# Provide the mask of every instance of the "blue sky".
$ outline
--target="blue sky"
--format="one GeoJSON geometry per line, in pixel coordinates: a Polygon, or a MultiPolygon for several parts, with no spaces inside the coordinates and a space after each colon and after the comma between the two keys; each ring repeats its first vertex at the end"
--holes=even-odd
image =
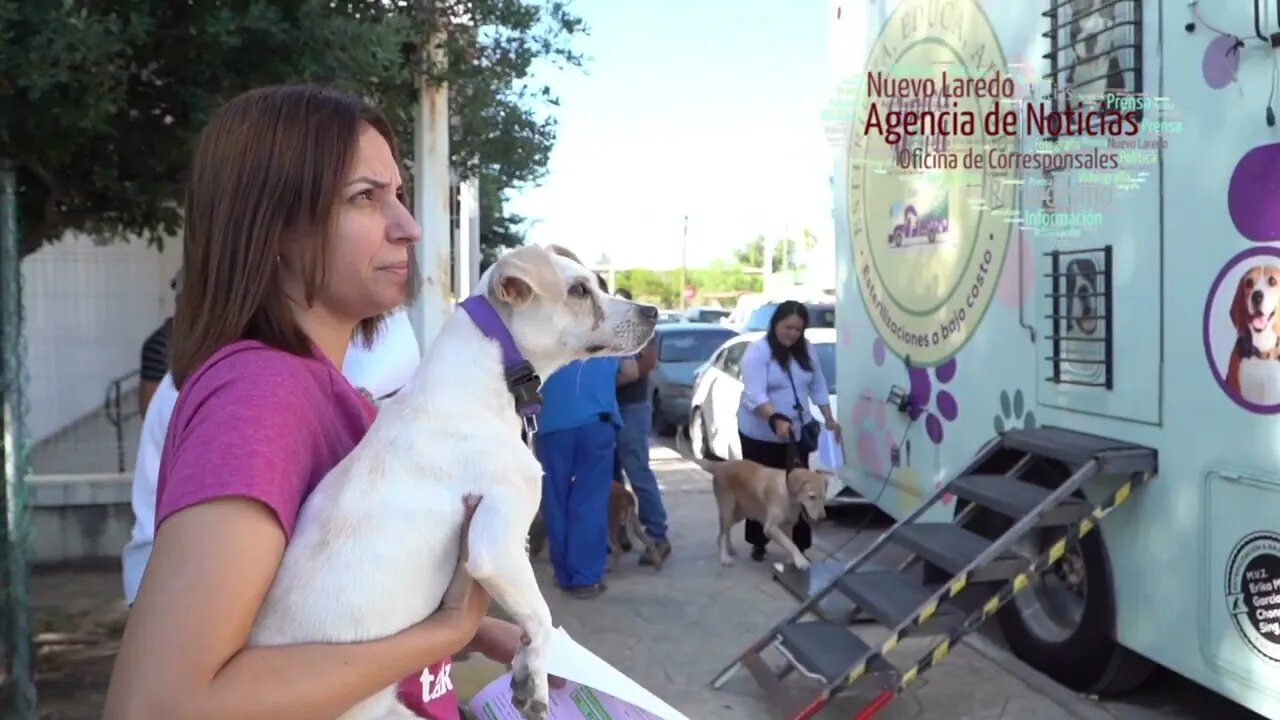
{"type": "Polygon", "coordinates": [[[584,70],[546,71],[539,75],[560,97],[558,138],[544,183],[512,194],[507,210],[529,217],[528,237],[531,242],[565,244],[590,263],[606,252],[619,267],[677,267],[680,261],[682,217],[689,214],[688,260],[691,267],[704,266],[761,233],[778,235],[808,227],[825,240],[832,234],[829,184],[831,157],[819,115],[828,97],[827,0],[577,0],[570,6],[587,21],[591,34],[576,40],[575,47],[589,57],[584,70]]]}

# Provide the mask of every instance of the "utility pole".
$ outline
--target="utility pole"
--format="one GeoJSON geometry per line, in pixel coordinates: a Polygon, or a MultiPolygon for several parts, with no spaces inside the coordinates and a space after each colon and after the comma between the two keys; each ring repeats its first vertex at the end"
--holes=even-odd
{"type": "Polygon", "coordinates": [[[680,296],[680,307],[683,312],[687,307],[688,299],[686,296],[686,290],[688,286],[687,275],[687,243],[688,215],[686,214],[683,219],[683,224],[681,254],[682,261],[681,263],[680,286],[679,290],[680,296]]]}
{"type": "Polygon", "coordinates": [[[414,167],[415,214],[422,228],[422,236],[415,253],[422,283],[417,300],[408,309],[421,354],[425,355],[443,325],[448,310],[451,285],[449,256],[453,245],[451,214],[449,137],[448,84],[428,78],[428,72],[443,73],[445,60],[446,20],[440,20],[437,27],[425,29],[424,71],[418,79],[419,87],[415,130],[414,167]]]}

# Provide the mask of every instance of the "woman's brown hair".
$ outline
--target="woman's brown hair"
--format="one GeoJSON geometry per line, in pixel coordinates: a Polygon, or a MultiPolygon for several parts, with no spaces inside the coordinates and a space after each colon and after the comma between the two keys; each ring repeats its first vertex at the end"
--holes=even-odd
{"type": "MultiPolygon", "coordinates": [[[[186,190],[182,290],[176,302],[171,370],[176,387],[221,348],[239,339],[253,339],[302,357],[312,354],[310,339],[294,321],[281,279],[281,256],[285,254],[301,273],[305,304],[313,304],[325,281],[327,237],[333,226],[338,195],[354,157],[361,125],[373,127],[387,142],[399,162],[393,131],[381,112],[356,96],[314,84],[266,87],[246,92],[224,105],[199,135],[186,190]]],[[[368,345],[378,329],[381,317],[362,320],[356,332],[368,345]]]]}

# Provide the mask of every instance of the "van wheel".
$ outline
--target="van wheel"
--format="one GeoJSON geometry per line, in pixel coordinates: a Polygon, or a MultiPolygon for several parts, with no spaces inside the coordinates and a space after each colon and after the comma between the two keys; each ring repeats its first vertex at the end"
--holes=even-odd
{"type": "MultiPolygon", "coordinates": [[[[1114,587],[1103,540],[1097,530],[1082,538],[1068,542],[1066,554],[1056,565],[1015,596],[998,615],[998,622],[1010,647],[1019,658],[1077,692],[1101,695],[1119,695],[1135,689],[1147,679],[1155,668],[1152,663],[1118,644],[1113,638],[1115,619],[1114,587]]],[[[1014,545],[1015,549],[1029,556],[1040,555],[1062,536],[1063,528],[1044,528],[1032,532],[1014,545]]]]}

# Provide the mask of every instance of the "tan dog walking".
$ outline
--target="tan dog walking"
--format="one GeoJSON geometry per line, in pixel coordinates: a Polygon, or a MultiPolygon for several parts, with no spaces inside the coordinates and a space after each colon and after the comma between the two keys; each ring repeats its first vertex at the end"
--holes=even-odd
{"type": "Polygon", "coordinates": [[[729,566],[737,553],[730,540],[730,532],[733,526],[745,519],[751,519],[761,523],[767,536],[789,552],[796,567],[803,570],[809,567],[809,562],[792,541],[791,533],[802,512],[814,523],[825,519],[825,501],[828,478],[826,474],[801,468],[786,472],[747,460],[714,461],[694,460],[712,475],[712,485],[719,512],[719,528],[718,543],[722,565],[729,566]]]}

